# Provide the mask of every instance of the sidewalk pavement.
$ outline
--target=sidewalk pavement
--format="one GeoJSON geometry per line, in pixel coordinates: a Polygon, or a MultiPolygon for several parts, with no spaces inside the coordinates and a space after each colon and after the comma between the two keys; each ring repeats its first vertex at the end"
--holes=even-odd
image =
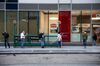
{"type": "Polygon", "coordinates": [[[4,48],[4,46],[1,46],[0,49],[0,54],[100,54],[100,46],[87,46],[87,48],[85,48],[82,46],[63,46],[62,48],[56,47],[47,47],[43,48],[39,47],[26,47],[22,48],[18,47],[14,48],[15,47],[8,48],[4,48]]]}

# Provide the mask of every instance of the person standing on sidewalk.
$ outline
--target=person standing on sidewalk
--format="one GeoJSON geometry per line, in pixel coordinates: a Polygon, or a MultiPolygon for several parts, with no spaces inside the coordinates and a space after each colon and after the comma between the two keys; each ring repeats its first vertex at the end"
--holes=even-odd
{"type": "Polygon", "coordinates": [[[58,32],[57,39],[59,47],[61,48],[62,44],[61,41],[62,43],[62,37],[60,33],[61,32],[58,32]]]}
{"type": "Polygon", "coordinates": [[[21,44],[21,48],[23,48],[25,41],[25,31],[22,31],[20,34],[21,44]]]}
{"type": "Polygon", "coordinates": [[[93,41],[93,46],[97,46],[96,45],[97,36],[95,32],[94,33],[92,37],[93,41]]]}
{"type": "Polygon", "coordinates": [[[40,33],[39,34],[39,41],[41,45],[41,48],[44,48],[44,33],[42,32],[40,33]]]}
{"type": "Polygon", "coordinates": [[[4,36],[5,48],[7,48],[7,45],[10,49],[10,45],[8,41],[9,41],[9,34],[7,32],[3,32],[2,35],[4,36]]]}
{"type": "Polygon", "coordinates": [[[86,32],[84,32],[83,35],[83,43],[85,49],[87,45],[87,40],[88,36],[86,32]]]}

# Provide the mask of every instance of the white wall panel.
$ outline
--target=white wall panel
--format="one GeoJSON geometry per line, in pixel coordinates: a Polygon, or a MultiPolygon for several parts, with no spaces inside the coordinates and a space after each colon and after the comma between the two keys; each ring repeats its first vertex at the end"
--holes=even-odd
{"type": "Polygon", "coordinates": [[[94,0],[72,0],[72,3],[90,3],[94,2],[94,0]]]}
{"type": "Polygon", "coordinates": [[[19,0],[19,3],[58,3],[58,0],[19,0]]]}
{"type": "MultiPolygon", "coordinates": [[[[19,0],[19,3],[41,3],[39,4],[44,3],[58,3],[58,0],[19,0]]],[[[86,3],[100,3],[100,0],[72,0],[72,3],[79,3],[77,4],[86,3]]],[[[59,0],[59,3],[71,3],[71,0],[59,0]]]]}
{"type": "Polygon", "coordinates": [[[39,0],[39,3],[58,3],[58,0],[39,0]]]}
{"type": "Polygon", "coordinates": [[[38,0],[19,0],[19,3],[38,3],[40,1],[38,0]]]}
{"type": "Polygon", "coordinates": [[[81,3],[79,4],[84,3],[100,3],[100,0],[72,0],[72,3],[81,3]]]}
{"type": "Polygon", "coordinates": [[[59,3],[71,3],[71,0],[59,0],[59,3]]]}

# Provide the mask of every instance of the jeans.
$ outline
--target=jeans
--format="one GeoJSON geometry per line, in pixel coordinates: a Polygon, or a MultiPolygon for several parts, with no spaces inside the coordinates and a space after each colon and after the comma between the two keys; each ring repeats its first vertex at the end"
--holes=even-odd
{"type": "Polygon", "coordinates": [[[61,46],[61,41],[58,41],[58,44],[60,48],[61,46]]]}
{"type": "Polygon", "coordinates": [[[83,41],[84,48],[86,48],[87,42],[84,38],[83,41]]]}
{"type": "Polygon", "coordinates": [[[38,41],[40,42],[42,48],[44,48],[44,41],[42,39],[38,41]]]}
{"type": "Polygon", "coordinates": [[[10,43],[9,45],[8,39],[5,39],[5,48],[7,48],[7,45],[10,49],[10,43]]]}
{"type": "Polygon", "coordinates": [[[23,48],[25,41],[25,39],[23,38],[21,38],[21,48],[23,48]]]}
{"type": "Polygon", "coordinates": [[[97,41],[93,40],[93,46],[96,46],[96,42],[97,41]]]}

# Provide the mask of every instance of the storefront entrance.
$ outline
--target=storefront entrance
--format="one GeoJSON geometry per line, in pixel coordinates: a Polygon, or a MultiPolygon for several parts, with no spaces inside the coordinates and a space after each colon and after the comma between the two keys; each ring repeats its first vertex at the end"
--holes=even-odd
{"type": "Polygon", "coordinates": [[[56,11],[41,11],[40,14],[40,32],[44,32],[46,36],[47,35],[50,37],[45,37],[47,38],[44,40],[48,41],[52,41],[50,42],[54,41],[53,42],[57,41],[56,37],[58,32],[60,32],[62,35],[62,41],[65,42],[70,42],[70,11],[58,11],[60,12],[56,11]]]}

